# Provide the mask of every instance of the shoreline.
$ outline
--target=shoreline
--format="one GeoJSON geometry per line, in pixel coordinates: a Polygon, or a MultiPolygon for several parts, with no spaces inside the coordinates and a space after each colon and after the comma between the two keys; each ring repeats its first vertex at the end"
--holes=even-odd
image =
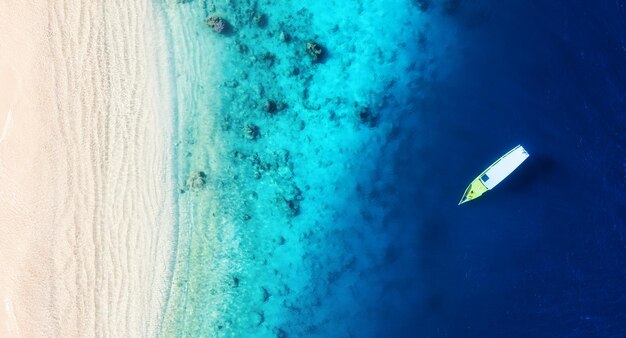
{"type": "Polygon", "coordinates": [[[171,271],[172,238],[175,218],[172,166],[172,103],[169,99],[167,44],[164,40],[164,21],[158,5],[143,1],[129,8],[123,4],[83,4],[84,8],[53,0],[38,6],[13,1],[1,4],[1,18],[4,34],[0,33],[0,59],[22,79],[16,102],[1,97],[0,108],[10,105],[11,125],[5,128],[9,110],[1,111],[0,176],[0,264],[7,273],[0,280],[2,303],[0,333],[11,335],[81,336],[88,335],[156,335],[162,319],[171,271]]]}

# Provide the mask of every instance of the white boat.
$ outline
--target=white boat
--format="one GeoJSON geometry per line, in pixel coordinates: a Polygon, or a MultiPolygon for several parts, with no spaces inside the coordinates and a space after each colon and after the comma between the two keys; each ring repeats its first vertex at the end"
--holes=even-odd
{"type": "Polygon", "coordinates": [[[500,183],[524,162],[529,157],[528,153],[520,144],[501,157],[484,171],[470,183],[458,205],[460,205],[479,197],[485,192],[492,189],[500,183]]]}

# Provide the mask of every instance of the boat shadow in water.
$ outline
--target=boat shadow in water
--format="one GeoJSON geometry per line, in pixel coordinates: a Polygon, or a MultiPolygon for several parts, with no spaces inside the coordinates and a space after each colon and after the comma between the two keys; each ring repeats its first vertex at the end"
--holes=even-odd
{"type": "Polygon", "coordinates": [[[503,182],[501,189],[501,193],[514,193],[527,192],[543,181],[544,183],[552,177],[557,166],[555,160],[545,155],[531,155],[514,173],[503,182]]]}

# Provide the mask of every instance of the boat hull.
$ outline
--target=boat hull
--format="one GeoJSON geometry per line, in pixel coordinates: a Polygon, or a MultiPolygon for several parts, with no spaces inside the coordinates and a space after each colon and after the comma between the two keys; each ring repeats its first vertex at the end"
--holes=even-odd
{"type": "Polygon", "coordinates": [[[507,177],[525,161],[529,156],[528,152],[520,145],[518,145],[501,157],[485,170],[477,177],[473,180],[465,191],[459,203],[459,205],[475,199],[481,196],[487,191],[492,189],[505,179],[507,177]]]}

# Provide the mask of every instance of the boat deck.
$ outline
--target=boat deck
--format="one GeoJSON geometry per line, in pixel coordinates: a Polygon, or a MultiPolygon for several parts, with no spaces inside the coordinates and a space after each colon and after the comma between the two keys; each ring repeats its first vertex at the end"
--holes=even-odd
{"type": "Polygon", "coordinates": [[[521,145],[518,145],[501,157],[486,169],[477,177],[473,180],[465,191],[459,205],[480,197],[485,192],[493,188],[501,182],[509,175],[523,162],[530,156],[521,145]]]}

